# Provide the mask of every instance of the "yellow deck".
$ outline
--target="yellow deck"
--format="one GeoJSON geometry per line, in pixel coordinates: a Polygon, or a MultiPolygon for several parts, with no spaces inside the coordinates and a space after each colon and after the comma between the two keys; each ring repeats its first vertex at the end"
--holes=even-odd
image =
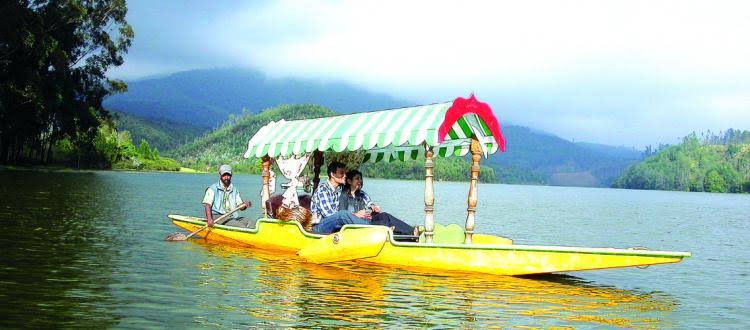
{"type": "MultiPolygon", "coordinates": [[[[678,262],[691,254],[686,252],[656,251],[625,249],[519,245],[512,244],[511,240],[499,236],[474,234],[474,244],[446,244],[437,239],[433,244],[395,241],[391,233],[381,226],[345,226],[336,240],[333,235],[326,236],[305,232],[297,222],[283,222],[273,219],[259,219],[255,229],[247,229],[217,225],[196,235],[215,242],[298,253],[309,262],[322,263],[349,260],[386,265],[423,268],[441,271],[464,271],[503,275],[519,275],[639,266],[678,262]]],[[[204,219],[175,215],[168,216],[174,224],[190,232],[205,225],[204,219]]]]}

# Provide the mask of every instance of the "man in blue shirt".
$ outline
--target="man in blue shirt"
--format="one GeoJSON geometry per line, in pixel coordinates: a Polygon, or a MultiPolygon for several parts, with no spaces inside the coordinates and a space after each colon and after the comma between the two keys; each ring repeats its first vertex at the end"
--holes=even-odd
{"type": "MultiPolygon", "coordinates": [[[[241,211],[251,207],[251,201],[243,201],[238,190],[231,182],[232,176],[232,170],[230,166],[225,164],[220,166],[219,171],[219,181],[206,188],[204,195],[203,201],[208,227],[213,227],[214,223],[213,218],[223,215],[238,206],[242,206],[241,211]]],[[[239,217],[237,213],[233,213],[222,225],[249,228],[254,227],[255,221],[243,217],[239,217]]]]}
{"type": "Polygon", "coordinates": [[[312,221],[313,225],[313,231],[322,234],[328,234],[339,231],[345,224],[371,224],[366,220],[358,217],[348,210],[343,210],[339,211],[339,197],[341,193],[342,186],[345,182],[345,178],[346,170],[344,164],[337,162],[332,162],[327,166],[328,180],[320,184],[312,197],[311,206],[313,217],[312,221]]]}

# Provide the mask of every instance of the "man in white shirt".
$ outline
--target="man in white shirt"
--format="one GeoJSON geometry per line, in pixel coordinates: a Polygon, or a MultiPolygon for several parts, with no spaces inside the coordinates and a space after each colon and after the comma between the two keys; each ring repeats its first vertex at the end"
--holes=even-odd
{"type": "MultiPolygon", "coordinates": [[[[232,174],[232,170],[230,166],[225,164],[220,166],[219,171],[219,181],[206,188],[203,200],[204,208],[208,226],[213,228],[214,222],[213,218],[219,216],[223,215],[241,205],[241,210],[245,210],[252,205],[250,201],[243,201],[238,190],[231,182],[232,174]]],[[[249,228],[255,227],[255,221],[244,217],[240,217],[236,212],[224,221],[226,222],[219,224],[230,226],[249,228]]]]}

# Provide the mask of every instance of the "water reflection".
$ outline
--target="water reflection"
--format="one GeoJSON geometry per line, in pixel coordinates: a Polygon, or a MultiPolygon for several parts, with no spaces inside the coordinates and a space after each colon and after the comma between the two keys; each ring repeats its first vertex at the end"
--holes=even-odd
{"type": "Polygon", "coordinates": [[[111,218],[104,214],[117,209],[114,199],[103,190],[107,185],[102,177],[91,174],[54,173],[13,171],[0,173],[0,197],[0,218],[3,229],[0,233],[0,248],[2,255],[0,274],[0,295],[6,308],[2,308],[3,324],[35,327],[66,326],[100,327],[112,325],[116,320],[107,306],[114,303],[109,294],[107,284],[112,277],[111,262],[116,254],[112,242],[117,240],[118,224],[101,224],[111,218]],[[70,187],[80,187],[71,191],[70,187]]]}
{"type": "Polygon", "coordinates": [[[197,241],[201,245],[220,258],[205,262],[199,268],[219,275],[225,283],[242,283],[241,287],[225,288],[226,294],[235,296],[237,311],[253,317],[256,321],[275,326],[331,326],[335,327],[368,326],[442,327],[531,326],[579,325],[636,328],[658,328],[674,326],[665,322],[662,316],[676,308],[676,301],[672,297],[656,293],[643,293],[590,284],[574,276],[556,275],[525,277],[509,277],[459,273],[440,275],[425,273],[415,269],[400,269],[363,264],[319,265],[304,263],[292,255],[218,245],[197,241]]]}
{"type": "MultiPolygon", "coordinates": [[[[606,275],[595,283],[615,283],[619,286],[667,289],[679,296],[679,300],[667,294],[632,291],[594,284],[573,276],[550,276],[523,278],[464,274],[433,275],[417,269],[402,269],[363,264],[348,264],[324,266],[302,263],[292,255],[214,245],[199,240],[177,243],[164,242],[163,237],[177,229],[164,218],[167,213],[200,215],[201,187],[215,179],[215,174],[189,175],[155,173],[47,173],[39,171],[0,171],[0,252],[0,327],[23,327],[46,328],[72,327],[179,328],[201,326],[228,328],[265,327],[449,327],[601,327],[654,328],[720,324],[737,325],[747,319],[740,307],[744,301],[732,274],[743,274],[742,254],[705,268],[692,266],[657,269],[651,275],[620,272],[615,276],[606,275]],[[711,313],[724,304],[731,307],[727,313],[711,313]],[[671,278],[678,275],[686,282],[676,286],[671,278]],[[705,269],[736,270],[719,274],[705,269]],[[640,284],[645,277],[654,282],[640,284]]],[[[721,214],[726,204],[717,204],[711,211],[722,216],[746,217],[744,204],[721,214]]],[[[234,180],[246,191],[259,191],[259,178],[238,176],[234,180]]],[[[504,232],[509,222],[501,219],[484,224],[493,232],[504,232]]],[[[587,235],[580,239],[617,240],[626,235],[587,235]]],[[[603,232],[617,223],[603,222],[586,230],[603,232]]],[[[387,182],[401,189],[423,189],[417,184],[387,182]]],[[[701,232],[708,220],[706,215],[690,232],[701,232]]],[[[450,194],[465,196],[463,186],[450,194]]],[[[664,221],[662,231],[677,225],[664,221]]],[[[576,236],[571,229],[558,237],[576,236]]],[[[747,232],[743,226],[734,231],[740,235],[747,232]]],[[[518,225],[525,232],[538,230],[518,225]]],[[[727,238],[717,231],[712,238],[727,238]]],[[[555,209],[542,214],[559,214],[555,209]]],[[[627,198],[632,192],[618,192],[627,198]]],[[[686,201],[674,205],[691,205],[686,201]]],[[[549,220],[544,226],[556,225],[549,220]]],[[[502,196],[515,196],[504,191],[502,196]]]]}

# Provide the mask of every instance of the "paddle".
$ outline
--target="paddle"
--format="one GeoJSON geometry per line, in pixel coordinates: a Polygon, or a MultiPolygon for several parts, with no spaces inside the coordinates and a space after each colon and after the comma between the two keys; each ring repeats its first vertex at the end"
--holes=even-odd
{"type": "MultiPolygon", "coordinates": [[[[177,232],[173,233],[169,235],[164,239],[167,241],[184,241],[209,227],[206,225],[194,231],[187,235],[187,236],[181,233],[177,232]]],[[[227,213],[214,220],[214,223],[219,223],[227,218],[231,215],[239,210],[244,204],[244,202],[227,213]]]]}

